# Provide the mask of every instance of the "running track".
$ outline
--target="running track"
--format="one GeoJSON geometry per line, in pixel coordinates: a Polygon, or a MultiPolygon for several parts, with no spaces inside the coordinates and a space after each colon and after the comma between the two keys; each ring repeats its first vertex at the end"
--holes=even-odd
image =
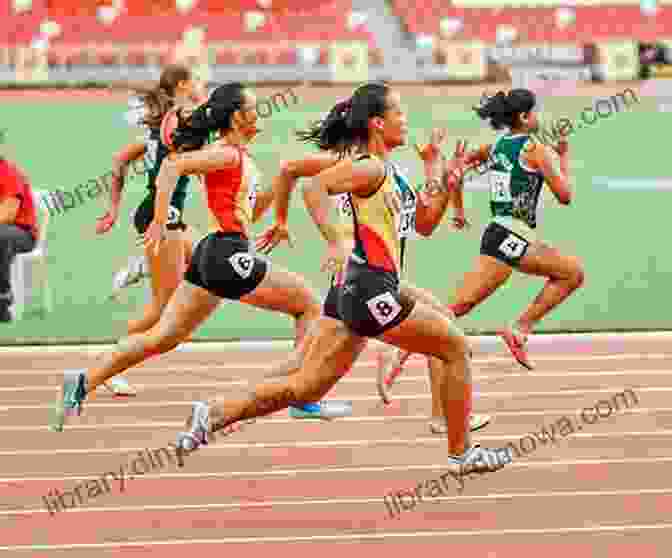
{"type": "Polygon", "coordinates": [[[538,366],[531,374],[513,363],[496,340],[475,337],[476,411],[494,414],[494,422],[475,438],[486,444],[506,444],[540,427],[629,388],[638,393],[639,406],[623,410],[551,446],[544,446],[496,474],[467,481],[463,496],[453,490],[442,499],[428,499],[391,520],[381,498],[386,492],[415,486],[419,481],[440,477],[446,449],[444,440],[429,433],[426,419],[430,406],[423,361],[413,360],[394,392],[398,397],[390,408],[382,410],[375,394],[372,352],[368,352],[329,397],[354,400],[354,417],[334,422],[291,421],[283,411],[186,458],[183,469],[170,464],[127,481],[123,494],[114,480],[109,493],[51,517],[40,498],[55,487],[64,491],[132,460],[135,450],[164,447],[182,426],[191,400],[240,389],[240,380],[260,373],[263,367],[283,357],[286,346],[269,345],[187,347],[129,372],[129,379],[142,390],[137,398],[122,400],[100,392],[62,434],[46,429],[50,404],[62,369],[89,364],[98,349],[69,348],[3,349],[0,355],[0,552],[3,556],[68,557],[114,556],[283,557],[299,552],[320,556],[374,557],[463,555],[472,558],[554,557],[602,558],[669,556],[672,537],[672,484],[668,479],[672,456],[672,335],[542,336],[532,339],[531,352],[538,366]]]}

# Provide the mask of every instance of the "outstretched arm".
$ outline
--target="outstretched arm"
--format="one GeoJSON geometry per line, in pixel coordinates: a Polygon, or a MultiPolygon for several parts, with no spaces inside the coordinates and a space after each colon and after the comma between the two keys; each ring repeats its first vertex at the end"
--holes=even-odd
{"type": "Polygon", "coordinates": [[[110,210],[102,217],[98,219],[96,230],[98,234],[104,233],[110,230],[117,220],[126,178],[130,164],[145,154],[146,147],[144,143],[133,143],[128,145],[113,156],[112,180],[110,196],[110,210]]]}
{"type": "Polygon", "coordinates": [[[262,234],[257,244],[257,249],[264,253],[268,253],[284,240],[291,242],[287,228],[288,211],[291,195],[296,186],[299,178],[314,176],[339,162],[339,157],[331,153],[324,152],[309,155],[301,159],[282,162],[279,174],[272,180],[271,198],[275,204],[275,224],[262,234]]]}

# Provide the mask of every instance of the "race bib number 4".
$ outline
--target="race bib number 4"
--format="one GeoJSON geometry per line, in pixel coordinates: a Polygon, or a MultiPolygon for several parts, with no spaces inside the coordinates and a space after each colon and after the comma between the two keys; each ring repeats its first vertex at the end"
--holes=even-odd
{"type": "Polygon", "coordinates": [[[489,183],[490,181],[491,197],[492,201],[497,202],[512,202],[512,197],[510,187],[511,175],[505,172],[492,170],[488,173],[489,183]]]}
{"type": "Polygon", "coordinates": [[[382,326],[384,326],[391,322],[398,316],[402,309],[392,294],[387,292],[370,299],[366,303],[370,312],[377,322],[382,326]]]}
{"type": "Polygon", "coordinates": [[[246,279],[251,275],[254,265],[254,257],[248,253],[237,253],[228,258],[234,270],[241,278],[246,279]]]}
{"type": "Polygon", "coordinates": [[[526,241],[516,236],[511,234],[502,242],[498,248],[498,250],[508,258],[517,258],[521,256],[528,245],[526,241]]]}

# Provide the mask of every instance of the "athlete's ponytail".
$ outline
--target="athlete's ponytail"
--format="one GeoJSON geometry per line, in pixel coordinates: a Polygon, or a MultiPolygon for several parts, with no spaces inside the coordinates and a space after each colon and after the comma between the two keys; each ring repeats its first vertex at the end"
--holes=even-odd
{"type": "Polygon", "coordinates": [[[532,111],[536,104],[536,99],[534,93],[526,89],[513,89],[507,94],[502,91],[491,97],[483,96],[480,107],[474,107],[475,111],[481,119],[489,121],[491,126],[496,130],[501,130],[507,128],[511,129],[516,128],[520,125],[519,115],[532,111]]]}
{"type": "Polygon", "coordinates": [[[234,113],[242,108],[244,104],[244,96],[245,86],[241,83],[235,82],[223,85],[214,90],[207,101],[188,115],[185,110],[178,111],[178,124],[172,135],[172,145],[178,151],[187,151],[199,149],[206,143],[212,132],[230,130],[233,124],[232,119],[234,113]]]}
{"type": "Polygon", "coordinates": [[[330,111],[325,118],[312,124],[308,130],[301,130],[296,132],[296,136],[301,142],[314,144],[318,149],[325,151],[330,151],[341,152],[345,141],[351,136],[347,124],[347,119],[352,103],[351,99],[347,99],[336,104],[330,111]]]}
{"type": "Polygon", "coordinates": [[[167,113],[174,107],[175,101],[176,89],[181,82],[190,81],[192,77],[191,71],[184,65],[177,64],[167,66],[162,72],[158,84],[153,85],[135,84],[124,84],[136,94],[143,104],[145,108],[145,114],[141,123],[152,128],[158,128],[167,113]]]}
{"type": "Polygon", "coordinates": [[[388,85],[384,83],[370,83],[357,88],[350,98],[335,105],[324,120],[315,123],[307,131],[300,131],[296,134],[300,141],[312,143],[322,150],[330,150],[345,154],[357,145],[367,143],[369,138],[369,120],[374,117],[383,117],[387,108],[387,96],[390,90],[388,85]]]}

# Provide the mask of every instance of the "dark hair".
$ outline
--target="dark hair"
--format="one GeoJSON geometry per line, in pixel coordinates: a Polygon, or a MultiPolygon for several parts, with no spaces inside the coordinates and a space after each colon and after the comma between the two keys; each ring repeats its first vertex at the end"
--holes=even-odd
{"type": "Polygon", "coordinates": [[[389,86],[384,83],[371,83],[359,87],[349,99],[340,102],[335,105],[324,119],[313,123],[308,130],[295,132],[300,141],[316,145],[321,150],[328,150],[337,152],[342,154],[350,150],[354,145],[368,141],[369,136],[368,123],[370,118],[378,116],[382,118],[387,108],[387,96],[390,90],[389,86]]]}
{"type": "Polygon", "coordinates": [[[489,120],[492,127],[496,130],[500,130],[506,128],[516,128],[519,124],[519,116],[523,113],[530,112],[536,104],[536,99],[534,93],[526,89],[513,89],[507,94],[502,91],[491,97],[484,95],[481,100],[481,105],[473,108],[482,120],[489,120]]]}
{"type": "Polygon", "coordinates": [[[159,127],[164,117],[174,106],[175,91],[178,84],[182,81],[189,81],[192,77],[191,71],[184,65],[175,64],[167,66],[162,72],[158,84],[152,87],[146,87],[138,86],[132,87],[143,102],[148,111],[143,120],[143,124],[153,128],[159,127]]]}
{"type": "Polygon", "coordinates": [[[213,91],[207,101],[188,115],[182,110],[178,110],[178,125],[174,131],[172,145],[177,151],[188,151],[200,149],[207,141],[211,133],[220,130],[229,130],[232,126],[232,115],[244,105],[244,92],[246,88],[244,84],[238,82],[234,82],[220,86],[213,91]]]}

